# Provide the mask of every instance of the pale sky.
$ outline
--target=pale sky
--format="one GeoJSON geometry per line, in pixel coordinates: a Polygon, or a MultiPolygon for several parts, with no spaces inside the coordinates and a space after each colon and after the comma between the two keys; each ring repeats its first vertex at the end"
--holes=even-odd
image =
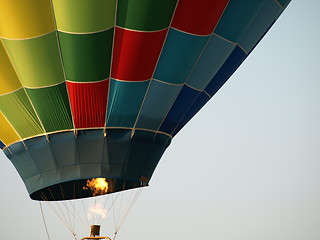
{"type": "MultiPolygon", "coordinates": [[[[320,234],[320,49],[320,0],[293,0],[286,10],[260,44],[219,92],[175,138],[161,160],[148,188],[144,189],[136,204],[120,230],[117,239],[146,240],[214,239],[219,240],[320,240],[320,234]]],[[[1,202],[0,239],[22,239],[43,240],[48,239],[42,220],[39,203],[30,200],[22,182],[10,162],[1,154],[0,158],[1,202]]],[[[54,216],[46,221],[51,240],[75,239],[54,216]]]]}

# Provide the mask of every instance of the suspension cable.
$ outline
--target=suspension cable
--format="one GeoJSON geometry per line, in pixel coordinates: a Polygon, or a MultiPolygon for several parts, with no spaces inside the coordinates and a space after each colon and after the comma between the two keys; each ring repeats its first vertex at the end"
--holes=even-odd
{"type": "Polygon", "coordinates": [[[114,236],[113,240],[115,240],[117,236],[117,233],[119,232],[115,232],[114,235],[114,236]]]}
{"type": "Polygon", "coordinates": [[[119,224],[119,223],[121,216],[121,211],[122,207],[123,199],[124,194],[122,194],[119,201],[120,201],[119,206],[117,219],[116,226],[120,225],[119,224]]]}
{"type": "MultiPolygon", "coordinates": [[[[112,197],[113,201],[112,204],[109,209],[112,207],[114,222],[113,220],[114,224],[114,225],[115,230],[117,228],[116,223],[116,217],[114,204],[115,200],[113,198],[113,194],[112,197]]],[[[116,198],[118,197],[120,193],[119,192],[116,198]]]]}
{"type": "MultiPolygon", "coordinates": [[[[72,232],[68,225],[65,221],[65,217],[64,217],[62,212],[58,204],[55,201],[56,206],[57,204],[57,209],[55,209],[52,205],[48,203],[47,205],[53,210],[56,215],[65,226],[70,232],[72,232]],[[59,209],[60,211],[60,213],[56,210],[59,209]]],[[[44,195],[42,196],[41,196],[44,201],[48,201],[47,200],[44,195]]],[[[41,202],[40,203],[41,205],[41,202]]]]}
{"type": "Polygon", "coordinates": [[[115,238],[120,228],[123,224],[127,218],[128,215],[131,210],[136,202],[140,195],[143,190],[143,188],[140,188],[136,193],[133,200],[132,199],[131,203],[127,209],[122,219],[115,232],[115,238]]]}
{"type": "Polygon", "coordinates": [[[46,232],[48,239],[49,240],[50,240],[50,238],[47,226],[46,221],[44,215],[43,209],[42,206],[41,201],[39,201],[41,211],[42,217],[44,224],[46,232]]]}
{"type": "Polygon", "coordinates": [[[87,222],[87,226],[91,225],[90,224],[87,215],[88,217],[88,214],[84,204],[84,200],[82,198],[81,200],[85,215],[85,218],[87,222]]]}
{"type": "Polygon", "coordinates": [[[72,229],[68,221],[68,219],[66,215],[65,214],[65,213],[68,214],[68,212],[66,213],[67,212],[61,209],[63,208],[60,208],[64,205],[61,203],[55,202],[56,208],[57,206],[58,214],[60,215],[68,229],[69,229],[70,232],[72,232],[72,229]]]}
{"type": "Polygon", "coordinates": [[[73,234],[72,230],[68,224],[65,220],[65,216],[62,215],[60,211],[59,213],[57,209],[58,209],[60,209],[61,212],[61,210],[58,205],[57,204],[57,208],[56,210],[51,204],[48,204],[51,209],[53,210],[56,215],[65,226],[68,231],[69,231],[73,234]]]}
{"type": "Polygon", "coordinates": [[[61,202],[61,204],[65,207],[65,211],[67,216],[66,221],[67,221],[69,226],[72,231],[73,233],[74,231],[72,227],[72,221],[70,217],[70,213],[69,213],[70,211],[68,207],[66,202],[61,202]]]}

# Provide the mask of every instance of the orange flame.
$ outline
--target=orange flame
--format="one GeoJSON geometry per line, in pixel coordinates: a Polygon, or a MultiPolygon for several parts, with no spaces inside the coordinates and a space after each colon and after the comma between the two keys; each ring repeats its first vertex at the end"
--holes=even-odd
{"type": "Polygon", "coordinates": [[[82,188],[86,190],[90,189],[92,192],[93,196],[96,196],[106,194],[108,190],[108,181],[107,183],[106,178],[92,178],[91,180],[87,180],[86,187],[84,187],[82,188]]]}

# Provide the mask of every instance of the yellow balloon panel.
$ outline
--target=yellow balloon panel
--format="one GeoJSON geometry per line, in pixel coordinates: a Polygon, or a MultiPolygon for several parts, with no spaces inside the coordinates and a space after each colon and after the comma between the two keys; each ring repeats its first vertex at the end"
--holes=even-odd
{"type": "Polygon", "coordinates": [[[116,0],[97,0],[93,1],[85,0],[52,0],[57,24],[57,28],[62,31],[80,33],[95,32],[105,30],[109,28],[114,27],[116,7],[116,0]]]}
{"type": "Polygon", "coordinates": [[[17,141],[21,140],[21,139],[10,124],[5,118],[1,112],[0,113],[0,139],[4,144],[9,145],[17,141]]]}
{"type": "Polygon", "coordinates": [[[16,90],[22,87],[9,59],[7,54],[1,41],[0,42],[0,61],[1,65],[0,74],[0,95],[8,93],[16,90]]]}
{"type": "Polygon", "coordinates": [[[45,34],[56,29],[55,28],[52,5],[50,0],[0,0],[0,36],[5,38],[14,39],[22,39],[34,37],[45,34]]]}
{"type": "Polygon", "coordinates": [[[2,42],[15,68],[21,84],[25,87],[43,87],[61,83],[65,80],[59,48],[56,32],[47,34],[40,37],[22,40],[13,40],[3,39],[2,42]]]}

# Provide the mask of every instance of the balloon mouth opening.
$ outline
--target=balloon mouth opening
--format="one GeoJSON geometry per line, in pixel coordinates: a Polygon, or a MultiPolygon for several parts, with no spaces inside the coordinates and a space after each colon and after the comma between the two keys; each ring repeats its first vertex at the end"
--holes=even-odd
{"type": "Polygon", "coordinates": [[[118,192],[131,189],[148,186],[148,183],[143,181],[135,181],[122,179],[104,178],[89,178],[87,179],[81,179],[65,182],[60,183],[46,187],[30,194],[30,198],[34,200],[43,201],[58,201],[78,199],[82,198],[86,198],[118,192]],[[102,187],[96,186],[95,183],[96,181],[102,183],[102,187]]]}

